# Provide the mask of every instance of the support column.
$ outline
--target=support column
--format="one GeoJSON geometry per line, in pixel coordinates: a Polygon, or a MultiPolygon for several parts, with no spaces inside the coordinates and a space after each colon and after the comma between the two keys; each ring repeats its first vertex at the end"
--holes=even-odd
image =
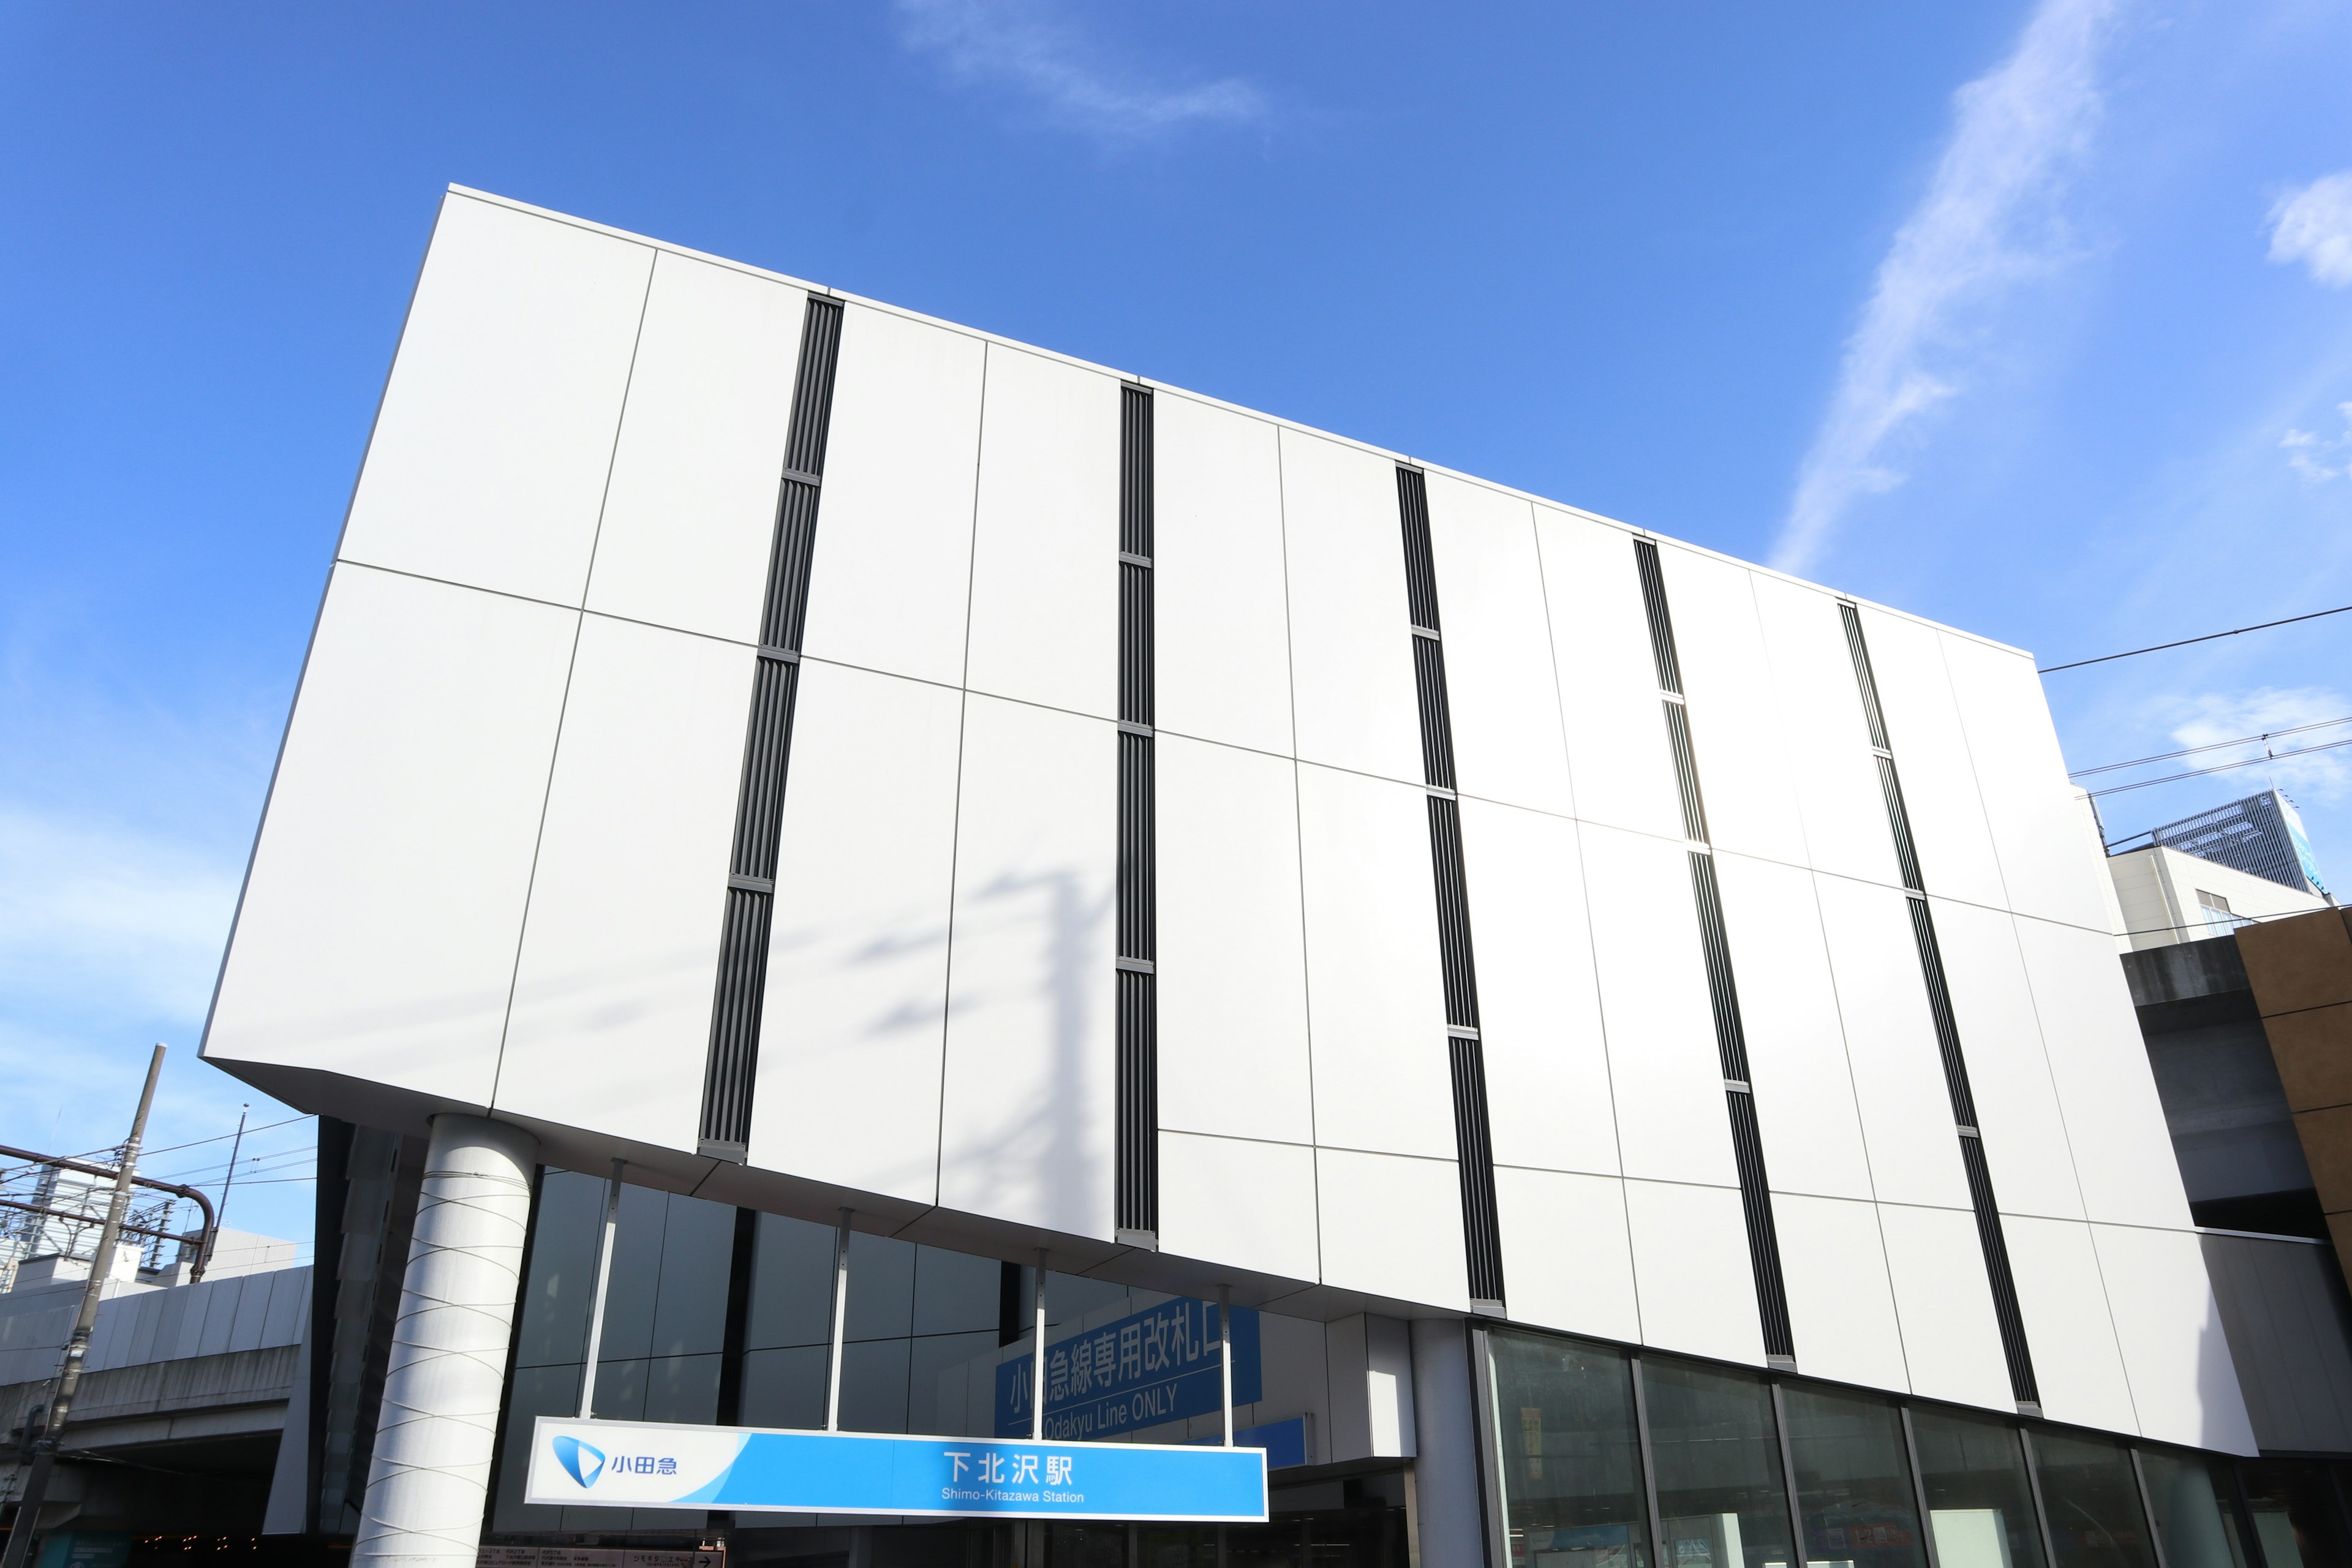
{"type": "Polygon", "coordinates": [[[436,1116],[394,1333],[361,1524],[352,1553],[352,1568],[471,1568],[478,1553],[529,1216],[536,1139],[512,1125],[467,1114],[436,1116]]]}

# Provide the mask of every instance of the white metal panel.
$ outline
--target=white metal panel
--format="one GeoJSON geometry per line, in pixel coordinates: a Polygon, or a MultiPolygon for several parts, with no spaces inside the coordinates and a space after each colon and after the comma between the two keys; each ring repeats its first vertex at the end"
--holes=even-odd
{"type": "Polygon", "coordinates": [[[1299,803],[1317,1140],[1321,1144],[1451,1159],[1454,1152],[1450,1070],[1424,793],[1417,788],[1307,764],[1299,765],[1299,803]]]}
{"type": "Polygon", "coordinates": [[[1936,630],[1919,623],[1865,605],[1859,608],[1890,744],[1900,774],[1916,855],[1927,889],[1940,896],[2003,908],[2007,900],[1969,752],[1936,630]]]}
{"type": "Polygon", "coordinates": [[[1884,886],[1816,875],[1815,886],[1849,1047],[1849,1058],[1875,1194],[1884,1202],[1963,1208],[1971,1205],[1953,1107],[1905,894],[1884,886]]]}
{"type": "Polygon", "coordinates": [[[1323,1284],[1458,1310],[1469,1307],[1458,1172],[1454,1161],[1418,1159],[1327,1148],[1316,1151],[1323,1284]]]}
{"type": "Polygon", "coordinates": [[[1280,435],[1297,752],[1301,758],[1393,779],[1424,782],[1395,465],[1385,458],[1286,428],[1280,435]]]}
{"type": "Polygon", "coordinates": [[[2251,1456],[2258,1450],[2234,1363],[2210,1286],[2199,1238],[2194,1232],[2093,1224],[2092,1229],[2141,1434],[2157,1440],[2251,1456]]]}
{"type": "Polygon", "coordinates": [[[1679,839],[1685,833],[1631,534],[1618,529],[1538,505],[1535,515],[1577,815],[1589,821],[1679,839]]]}
{"type": "Polygon", "coordinates": [[[975,337],[852,302],[845,308],[803,640],[806,651],[835,661],[958,685],[963,677],[982,398],[984,345],[975,337]]]}
{"type": "Polygon", "coordinates": [[[1749,578],[1778,698],[1780,724],[1788,741],[1784,753],[1801,811],[1810,858],[1815,868],[1896,886],[1900,879],[1860,691],[1836,599],[1827,592],[1757,572],[1749,578]]]}
{"type": "Polygon", "coordinates": [[[1116,729],[1109,723],[974,695],[967,700],[961,764],[939,1201],[946,1206],[1078,1235],[1110,1238],[1113,1224],[1116,819],[1116,729]]]}
{"type": "Polygon", "coordinates": [[[1643,1341],[1622,1182],[1615,1178],[1497,1165],[1495,1175],[1508,1310],[1513,1321],[1632,1342],[1643,1341]]]}
{"type": "Polygon", "coordinates": [[[2190,1224],[2179,1167],[2121,966],[2105,932],[2019,917],[2016,930],[2088,1217],[2095,1220],[2188,1229],[2190,1224]]]}
{"type": "Polygon", "coordinates": [[[962,698],[952,689],[810,659],[802,662],[782,832],[750,1155],[751,1164],[924,1203],[934,1200],[962,698]]]}
{"type": "Polygon", "coordinates": [[[655,251],[649,247],[451,193],[444,202],[377,418],[341,547],[341,558],[576,606],[583,594],[655,251]]]}
{"type": "Polygon", "coordinates": [[[1806,1374],[1902,1393],[1909,1387],[1905,1349],[1878,1226],[1876,1205],[1776,1192],[1772,1200],[1797,1362],[1806,1374]]]}
{"type": "Polygon", "coordinates": [[[1277,429],[1273,424],[1162,390],[1153,395],[1155,727],[1286,755],[1293,744],[1281,466],[1277,429]]]}
{"type": "Polygon", "coordinates": [[[2012,910],[2109,933],[2098,879],[2105,874],[2069,780],[2042,690],[2031,658],[1950,633],[1938,633],[2012,910]]]}
{"type": "Polygon", "coordinates": [[[973,689],[1107,718],[1117,717],[1120,434],[1119,383],[1107,374],[996,344],[989,349],[973,552],[967,682],[973,689]]]}
{"type": "Polygon", "coordinates": [[[743,272],[663,252],[655,264],[595,549],[586,603],[591,610],[747,642],[756,642],[770,559],[804,309],[805,291],[743,272]]]}
{"type": "Polygon", "coordinates": [[[1807,864],[1808,853],[1795,788],[1791,738],[1783,721],[1747,568],[1661,542],[1661,567],[1668,597],[1710,838],[1719,847],[1792,864],[1807,864]]]}
{"type": "Polygon", "coordinates": [[[1959,1210],[1882,1205],[1879,1209],[1880,1228],[1902,1328],[1912,1392],[1920,1395],[2011,1412],[2015,1405],[1974,1215],[1959,1210]]]}
{"type": "Polygon", "coordinates": [[[1627,1180],[1624,1189],[1644,1345],[1754,1364],[1763,1363],[1764,1350],[1740,1195],[1736,1188],[1627,1180]]]}
{"type": "Polygon", "coordinates": [[[1714,858],[1738,994],[1751,1082],[1770,1184],[1773,1191],[1867,1200],[1874,1191],[1852,1068],[1811,873],[1802,868],[1719,852],[1714,858]]]}
{"type": "Polygon", "coordinates": [[[548,798],[494,1104],[501,1110],[680,1150],[696,1148],[702,1075],[678,1069],[707,1051],[754,657],[741,646],[593,615],[583,621],[548,798]]]}
{"type": "Polygon", "coordinates": [[[1461,817],[1494,1154],[1498,1163],[1553,1170],[1617,1173],[1619,1162],[1607,1049],[1596,988],[1575,823],[1566,819],[1477,800],[1462,801],[1461,817]]]}
{"type": "Polygon", "coordinates": [[[1681,846],[1588,824],[1580,829],[1588,907],[1604,913],[1591,927],[1622,1160],[1627,1175],[1727,1184],[1738,1181],[1685,849],[1681,846]]]}
{"type": "Polygon", "coordinates": [[[1299,1145],[1195,1135],[1162,1130],[1159,1137],[1160,1251],[1241,1269],[1307,1281],[1319,1278],[1315,1151],[1299,1145]]]}
{"type": "Polygon", "coordinates": [[[1530,505],[1527,500],[1445,475],[1429,474],[1426,483],[1458,785],[1463,793],[1566,815],[1572,809],[1557,683],[1550,655],[1550,632],[1530,505]]]}
{"type": "Polygon", "coordinates": [[[2086,1223],[2013,1216],[2005,1219],[2004,1232],[2042,1408],[2049,1420],[2127,1433],[2138,1431],[2131,1394],[2090,1229],[2086,1223]]]}
{"type": "Polygon", "coordinates": [[[578,613],[348,564],[336,567],[306,668],[207,1032],[207,1057],[316,1068],[485,1108],[488,1103],[578,613]],[[332,889],[331,919],[320,900],[332,889]]]}
{"type": "Polygon", "coordinates": [[[1936,899],[1930,901],[1989,1167],[2001,1211],[2068,1218],[2084,1218],[2083,1193],[2032,995],[2020,952],[2014,920],[2005,912],[1936,899]]]}
{"type": "Polygon", "coordinates": [[[1304,1143],[1314,1142],[1314,1111],[1307,1020],[1295,765],[1286,759],[1161,733],[1156,743],[1159,1119],[1162,1128],[1304,1143]]]}

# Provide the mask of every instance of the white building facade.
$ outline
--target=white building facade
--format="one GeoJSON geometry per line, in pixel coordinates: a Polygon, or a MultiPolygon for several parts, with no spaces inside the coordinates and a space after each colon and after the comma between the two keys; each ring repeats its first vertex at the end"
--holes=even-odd
{"type": "Polygon", "coordinates": [[[2253,1451],[2247,1418],[2122,974],[2104,883],[2027,654],[1556,503],[1120,373],[476,192],[445,200],[337,552],[207,1029],[206,1059],[304,1109],[411,1135],[463,1117],[507,1123],[539,1165],[600,1175],[620,1158],[631,1184],[978,1257],[1259,1309],[1268,1321],[1411,1325],[1410,1399],[1389,1454],[1415,1461],[1423,1562],[1534,1561],[1517,1405],[1496,1405],[1492,1336],[1552,1336],[1777,1380],[2224,1454],[2253,1451]]]}

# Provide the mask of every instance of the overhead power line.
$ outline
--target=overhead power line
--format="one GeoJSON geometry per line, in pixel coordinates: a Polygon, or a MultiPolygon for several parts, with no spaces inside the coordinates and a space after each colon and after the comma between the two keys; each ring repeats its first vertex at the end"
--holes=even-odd
{"type": "Polygon", "coordinates": [[[2079,778],[2243,744],[2264,743],[2275,738],[2352,722],[2352,716],[2293,727],[2226,742],[2212,742],[2126,762],[2100,765],[2070,772],[2069,778],[2079,778]]]}
{"type": "Polygon", "coordinates": [[[2287,760],[2295,757],[2352,745],[2351,738],[2184,772],[2088,793],[2092,798],[2272,762],[2287,760]]]}
{"type": "Polygon", "coordinates": [[[2352,605],[2336,608],[2145,647],[2037,669],[2037,674],[2047,674],[2239,635],[2352,611],[2352,605]]]}

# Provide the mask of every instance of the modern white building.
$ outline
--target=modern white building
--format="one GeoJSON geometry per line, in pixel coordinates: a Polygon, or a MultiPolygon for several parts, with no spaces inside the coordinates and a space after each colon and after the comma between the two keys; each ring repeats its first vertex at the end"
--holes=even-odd
{"type": "MultiPolygon", "coordinates": [[[[1317,1418],[1302,1482],[1400,1510],[1418,1563],[1591,1568],[1832,1561],[1961,1568],[2082,1563],[2053,1509],[2148,1510],[2182,1568],[2242,1521],[2198,1467],[2255,1445],[2121,971],[2104,881],[2026,653],[1441,467],[892,307],[467,190],[445,200],[337,551],[206,1032],[206,1059],[307,1110],[431,1142],[391,1378],[411,1402],[380,1428],[360,1556],[462,1554],[467,1528],[518,1544],[715,1531],[758,1561],[802,1551],[752,1520],[525,1509],[486,1521],[493,1429],[542,1366],[541,1411],[568,1411],[581,1380],[579,1254],[615,1158],[644,1237],[701,1237],[650,1252],[635,1411],[695,1422],[754,1420],[766,1307],[831,1289],[828,1227],[851,1210],[854,1253],[909,1271],[898,1429],[982,1417],[941,1382],[1024,1342],[1019,1266],[1045,1258],[1070,1328],[1225,1289],[1259,1314],[1263,1425],[1317,1418]],[[923,1362],[923,1280],[961,1270],[979,1317],[923,1362]],[[464,1317],[466,1377],[400,1379],[454,1343],[431,1337],[464,1317]],[[569,1312],[550,1351],[517,1293],[569,1312]]],[[[1017,1530],[997,1561],[1050,1560],[1017,1530]]]]}

